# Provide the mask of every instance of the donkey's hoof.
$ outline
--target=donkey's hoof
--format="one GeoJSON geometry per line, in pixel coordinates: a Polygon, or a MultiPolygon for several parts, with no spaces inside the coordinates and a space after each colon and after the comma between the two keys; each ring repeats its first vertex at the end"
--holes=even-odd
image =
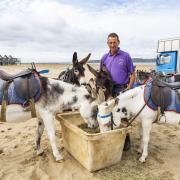
{"type": "Polygon", "coordinates": [[[64,160],[64,158],[60,155],[56,157],[56,162],[63,162],[64,160]]]}
{"type": "Polygon", "coordinates": [[[143,157],[140,157],[139,160],[142,164],[143,163],[147,160],[143,157]]]}
{"type": "Polygon", "coordinates": [[[44,155],[43,154],[44,152],[41,148],[40,150],[36,150],[38,151],[36,152],[38,156],[44,155]]]}

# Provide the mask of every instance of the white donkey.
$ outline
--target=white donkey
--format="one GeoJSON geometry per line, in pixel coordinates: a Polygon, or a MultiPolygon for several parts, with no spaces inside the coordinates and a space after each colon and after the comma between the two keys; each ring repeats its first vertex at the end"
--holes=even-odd
{"type": "MultiPolygon", "coordinates": [[[[90,128],[95,127],[99,124],[97,123],[96,119],[97,111],[97,106],[94,100],[90,95],[86,89],[85,87],[79,87],[61,81],[48,78],[44,77],[40,77],[40,79],[42,86],[42,90],[41,88],[42,93],[40,98],[35,104],[37,113],[38,121],[38,125],[36,133],[36,145],[35,147],[37,151],[37,154],[41,154],[43,152],[41,149],[40,145],[41,137],[43,133],[44,129],[44,125],[47,129],[47,130],[52,149],[54,157],[55,157],[56,161],[59,161],[63,159],[62,155],[59,153],[56,142],[54,119],[55,114],[63,109],[68,106],[69,107],[73,108],[78,106],[81,114],[83,118],[90,128]]],[[[12,106],[14,105],[10,105],[8,106],[12,106]]],[[[19,106],[20,110],[21,106],[19,106]]],[[[22,110],[23,112],[23,107],[22,110]]]]}
{"type": "MultiPolygon", "coordinates": [[[[120,124],[121,120],[124,118],[129,118],[129,117],[133,118],[142,108],[145,104],[144,99],[144,90],[145,86],[139,86],[139,87],[132,89],[120,94],[117,98],[118,100],[118,105],[114,107],[113,111],[112,111],[114,122],[120,124]]],[[[150,133],[152,125],[152,123],[156,120],[158,112],[157,110],[153,110],[151,109],[146,105],[142,111],[140,113],[137,119],[137,120],[141,122],[141,128],[140,132],[141,140],[140,147],[138,151],[142,154],[139,160],[140,161],[144,163],[148,155],[148,145],[150,137],[150,133]]],[[[180,122],[180,114],[170,111],[165,111],[165,113],[163,117],[159,119],[162,122],[166,122],[172,124],[178,125],[180,122]]],[[[104,102],[104,108],[108,108],[105,105],[110,103],[108,102],[105,104],[104,102]]],[[[107,129],[110,130],[110,129],[111,128],[107,129]]]]}

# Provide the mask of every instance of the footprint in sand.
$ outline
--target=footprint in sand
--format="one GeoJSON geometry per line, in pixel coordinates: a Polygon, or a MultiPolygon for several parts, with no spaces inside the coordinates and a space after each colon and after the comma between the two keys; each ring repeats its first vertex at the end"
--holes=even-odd
{"type": "Polygon", "coordinates": [[[177,137],[175,134],[172,134],[168,135],[168,137],[172,138],[177,137]]]}
{"type": "Polygon", "coordinates": [[[170,133],[169,130],[164,130],[163,133],[164,134],[166,135],[170,133]]]}
{"type": "Polygon", "coordinates": [[[162,164],[164,164],[164,160],[159,157],[158,157],[157,153],[153,152],[152,155],[153,159],[159,163],[162,164]]]}
{"type": "Polygon", "coordinates": [[[161,180],[174,180],[173,176],[174,176],[171,172],[167,171],[164,171],[161,176],[160,179],[161,180]]]}

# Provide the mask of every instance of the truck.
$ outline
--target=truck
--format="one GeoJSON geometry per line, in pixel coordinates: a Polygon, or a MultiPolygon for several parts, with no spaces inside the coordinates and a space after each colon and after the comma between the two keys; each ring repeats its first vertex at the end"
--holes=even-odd
{"type": "Polygon", "coordinates": [[[166,74],[169,74],[180,73],[180,38],[169,38],[167,39],[162,39],[158,40],[157,49],[156,67],[156,72],[162,72],[166,74]]]}

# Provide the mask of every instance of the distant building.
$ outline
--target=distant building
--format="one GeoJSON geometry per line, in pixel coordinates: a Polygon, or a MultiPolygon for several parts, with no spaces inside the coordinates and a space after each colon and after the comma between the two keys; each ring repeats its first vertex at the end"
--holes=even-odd
{"type": "Polygon", "coordinates": [[[17,64],[21,64],[21,62],[19,58],[16,58],[11,55],[7,56],[7,55],[2,56],[1,54],[0,57],[0,65],[10,65],[17,64]]]}

